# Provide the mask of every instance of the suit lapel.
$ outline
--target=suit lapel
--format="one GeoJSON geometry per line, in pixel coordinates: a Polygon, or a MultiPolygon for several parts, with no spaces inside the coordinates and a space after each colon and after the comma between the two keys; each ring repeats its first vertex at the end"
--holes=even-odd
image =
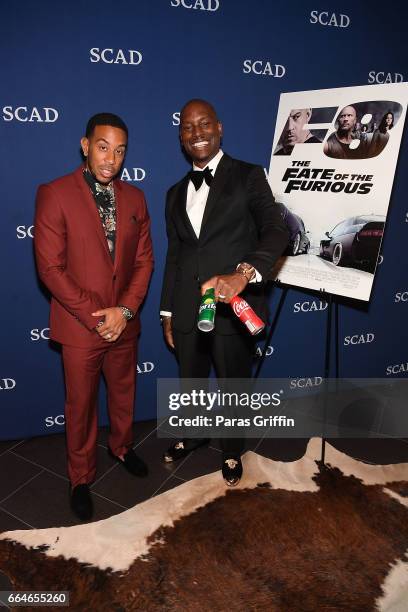
{"type": "Polygon", "coordinates": [[[81,195],[81,200],[83,201],[85,208],[91,219],[90,228],[95,231],[100,241],[102,248],[106,254],[106,258],[110,265],[113,266],[112,258],[111,258],[106,238],[99,213],[97,209],[95,201],[89,187],[88,186],[82,175],[83,171],[83,167],[82,166],[76,170],[75,174],[77,185],[81,195]]]}
{"type": "Polygon", "coordinates": [[[194,230],[187,212],[186,206],[187,200],[187,192],[189,181],[189,177],[187,174],[186,177],[182,180],[175,196],[176,200],[175,209],[182,220],[185,226],[186,230],[192,239],[196,242],[199,241],[197,237],[194,230]]]}
{"type": "Polygon", "coordinates": [[[212,181],[203,216],[200,234],[200,241],[205,234],[207,228],[208,222],[216,207],[217,203],[223,192],[225,184],[227,180],[231,166],[231,158],[224,153],[217,167],[213,181],[212,181]]]}
{"type": "Polygon", "coordinates": [[[189,235],[196,242],[202,239],[204,235],[208,221],[215,209],[218,201],[223,192],[225,184],[228,178],[231,166],[232,159],[228,155],[224,153],[217,167],[214,178],[211,185],[204,212],[199,239],[196,235],[188,215],[186,207],[187,199],[187,192],[189,181],[189,176],[187,175],[181,181],[175,195],[175,210],[182,220],[189,235]]]}
{"type": "Polygon", "coordinates": [[[125,210],[124,212],[125,203],[120,180],[114,180],[114,186],[116,209],[116,230],[115,249],[114,268],[116,271],[122,252],[123,236],[124,228],[125,210]]]}

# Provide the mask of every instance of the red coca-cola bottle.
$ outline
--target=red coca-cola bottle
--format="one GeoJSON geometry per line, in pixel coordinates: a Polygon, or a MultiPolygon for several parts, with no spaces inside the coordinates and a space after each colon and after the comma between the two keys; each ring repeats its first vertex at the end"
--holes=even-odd
{"type": "Polygon", "coordinates": [[[265,328],[265,323],[258,317],[254,311],[244,299],[238,296],[234,296],[230,301],[230,304],[236,316],[244,323],[251,334],[254,335],[258,334],[265,328]]]}

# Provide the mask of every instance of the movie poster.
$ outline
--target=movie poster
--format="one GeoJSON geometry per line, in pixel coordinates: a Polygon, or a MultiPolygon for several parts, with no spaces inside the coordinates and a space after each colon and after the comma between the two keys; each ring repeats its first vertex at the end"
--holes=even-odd
{"type": "Polygon", "coordinates": [[[408,97],[408,83],[398,83],[281,94],[270,163],[269,182],[290,232],[290,242],[285,254],[274,271],[274,278],[285,284],[322,291],[365,301],[369,300],[385,227],[388,208],[403,130],[408,97]]]}

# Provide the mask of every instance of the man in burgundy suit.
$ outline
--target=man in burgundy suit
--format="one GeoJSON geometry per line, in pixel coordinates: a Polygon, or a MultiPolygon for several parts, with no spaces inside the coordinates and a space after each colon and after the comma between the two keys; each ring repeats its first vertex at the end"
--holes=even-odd
{"type": "Polygon", "coordinates": [[[146,293],[153,265],[149,215],[142,191],[117,179],[126,151],[128,132],[126,125],[118,116],[108,113],[100,113],[89,120],[81,145],[86,162],[73,173],[38,187],[35,222],[35,250],[39,275],[51,293],[50,338],[61,344],[65,376],[66,396],[65,411],[69,478],[71,483],[71,507],[80,520],[89,520],[94,512],[89,486],[94,479],[96,471],[97,413],[97,395],[101,371],[107,382],[110,425],[109,453],[132,474],[145,476],[148,468],[132,449],[132,429],[135,389],[137,337],[140,331],[139,310],[146,293]]]}

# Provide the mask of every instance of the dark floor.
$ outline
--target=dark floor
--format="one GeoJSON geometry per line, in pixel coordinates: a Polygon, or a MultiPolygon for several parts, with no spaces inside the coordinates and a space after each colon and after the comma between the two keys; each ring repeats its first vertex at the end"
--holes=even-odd
{"type": "MultiPolygon", "coordinates": [[[[19,441],[0,442],[0,531],[73,525],[78,522],[69,510],[69,485],[66,470],[64,434],[60,434],[19,441]]],[[[97,478],[92,487],[95,510],[94,521],[100,520],[121,512],[145,500],[198,476],[220,469],[220,452],[216,443],[206,448],[199,449],[176,464],[163,464],[160,459],[162,454],[169,444],[169,439],[157,436],[156,421],[148,421],[134,424],[136,453],[145,460],[149,467],[149,476],[143,479],[133,477],[107,455],[107,428],[101,428],[99,433],[97,478]]],[[[408,440],[393,439],[337,440],[330,441],[337,448],[358,459],[371,463],[380,464],[408,462],[408,440]]],[[[259,440],[247,440],[247,447],[275,460],[291,461],[302,458],[308,441],[300,439],[265,439],[259,440]]]]}

